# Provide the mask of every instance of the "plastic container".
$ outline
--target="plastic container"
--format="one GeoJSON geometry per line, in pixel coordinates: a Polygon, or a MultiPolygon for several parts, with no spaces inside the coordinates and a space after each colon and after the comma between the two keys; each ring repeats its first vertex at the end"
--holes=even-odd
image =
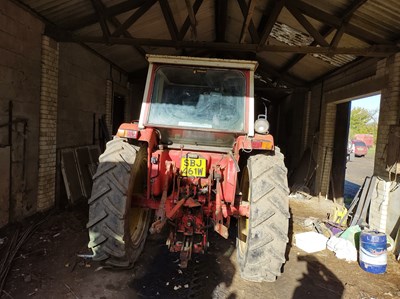
{"type": "Polygon", "coordinates": [[[367,272],[375,274],[382,274],[386,272],[387,264],[387,238],[385,234],[377,231],[363,231],[360,235],[360,240],[359,261],[360,267],[367,272]]]}

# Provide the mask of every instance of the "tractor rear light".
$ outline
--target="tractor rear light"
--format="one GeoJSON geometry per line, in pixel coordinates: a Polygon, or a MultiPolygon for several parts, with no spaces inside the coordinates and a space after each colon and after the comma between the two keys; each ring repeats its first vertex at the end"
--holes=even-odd
{"type": "Polygon", "coordinates": [[[253,149],[259,149],[272,150],[273,148],[273,143],[270,141],[268,141],[252,140],[251,144],[253,149]]]}
{"type": "Polygon", "coordinates": [[[122,129],[118,129],[117,136],[122,137],[136,139],[140,138],[139,137],[139,131],[135,130],[122,129]]]}

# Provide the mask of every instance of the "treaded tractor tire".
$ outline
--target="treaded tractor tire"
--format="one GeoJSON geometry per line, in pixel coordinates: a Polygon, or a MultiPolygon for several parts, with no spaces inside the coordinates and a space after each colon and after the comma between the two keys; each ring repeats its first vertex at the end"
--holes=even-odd
{"type": "Polygon", "coordinates": [[[147,175],[147,156],[146,149],[129,144],[123,139],[117,138],[108,142],[105,151],[99,158],[99,165],[93,179],[94,180],[91,197],[88,201],[89,207],[89,220],[87,224],[89,231],[89,241],[88,246],[93,252],[93,259],[97,261],[106,261],[106,264],[118,267],[130,267],[136,261],[143,249],[152,213],[149,209],[131,207],[128,194],[132,194],[137,188],[142,189],[138,192],[144,192],[147,175]]]}
{"type": "Polygon", "coordinates": [[[247,167],[243,171],[241,182],[242,194],[242,204],[246,202],[250,205],[250,213],[249,218],[240,216],[238,222],[237,254],[241,277],[246,280],[257,282],[266,281],[271,282],[276,280],[277,276],[281,276],[281,267],[286,260],[285,257],[286,246],[288,241],[288,230],[290,214],[289,211],[289,190],[287,182],[287,170],[283,161],[284,157],[280,152],[279,148],[275,148],[275,155],[270,155],[258,154],[250,157],[247,161],[247,167]]]}

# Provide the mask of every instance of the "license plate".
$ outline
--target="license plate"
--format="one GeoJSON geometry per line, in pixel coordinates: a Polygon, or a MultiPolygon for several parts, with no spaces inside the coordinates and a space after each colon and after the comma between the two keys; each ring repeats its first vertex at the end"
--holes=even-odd
{"type": "Polygon", "coordinates": [[[181,158],[181,167],[180,171],[182,176],[191,177],[206,177],[206,159],[200,158],[188,158],[184,157],[186,158],[181,158]]]}

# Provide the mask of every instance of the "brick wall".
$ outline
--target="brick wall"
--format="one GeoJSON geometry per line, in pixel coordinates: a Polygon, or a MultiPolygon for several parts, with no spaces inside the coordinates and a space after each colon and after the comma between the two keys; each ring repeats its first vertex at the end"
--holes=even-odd
{"type": "Polygon", "coordinates": [[[390,126],[400,124],[400,55],[398,52],[397,54],[381,61],[378,65],[377,72],[387,76],[387,81],[384,88],[381,91],[381,105],[379,119],[377,142],[374,171],[375,174],[389,180],[389,175],[386,169],[387,165],[387,149],[389,142],[389,134],[390,126]]]}
{"type": "Polygon", "coordinates": [[[358,65],[334,76],[325,80],[322,84],[314,86],[311,90],[311,110],[309,124],[310,128],[309,133],[308,144],[312,144],[311,137],[312,132],[311,128],[316,122],[316,117],[321,117],[319,129],[318,154],[317,162],[318,166],[314,192],[324,196],[328,193],[330,176],[332,163],[333,145],[335,129],[336,104],[342,103],[350,101],[354,99],[381,91],[381,102],[380,117],[378,131],[374,174],[388,179],[388,173],[386,170],[386,164],[389,130],[391,125],[400,124],[400,53],[389,58],[376,62],[372,60],[358,65]],[[323,94],[322,103],[322,112],[317,114],[318,102],[321,102],[321,89],[323,94]]]}
{"type": "Polygon", "coordinates": [[[56,138],[57,124],[58,81],[58,73],[59,47],[58,43],[46,36],[42,37],[42,63],[41,82],[40,105],[40,126],[39,149],[39,177],[38,188],[37,211],[46,210],[53,206],[54,202],[55,194],[56,155],[56,146],[57,142],[56,138]]]}
{"type": "Polygon", "coordinates": [[[317,164],[319,165],[316,174],[316,187],[315,192],[322,196],[326,196],[328,194],[333,154],[333,146],[335,129],[336,111],[336,104],[325,104],[321,112],[322,116],[320,129],[317,164]]]}

